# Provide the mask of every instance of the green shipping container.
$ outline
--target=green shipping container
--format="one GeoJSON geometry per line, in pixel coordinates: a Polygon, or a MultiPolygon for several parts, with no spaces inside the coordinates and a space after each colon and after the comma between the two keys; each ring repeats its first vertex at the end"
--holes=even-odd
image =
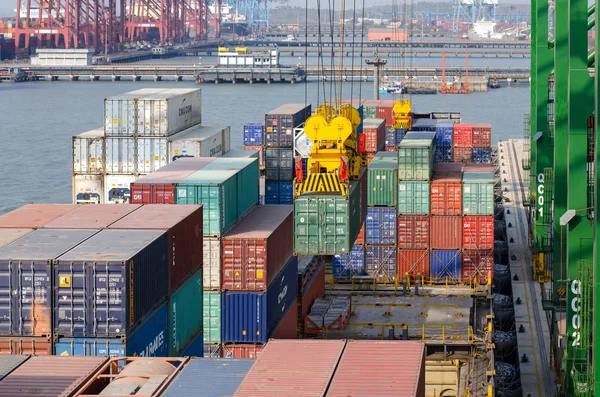
{"type": "Polygon", "coordinates": [[[398,205],[397,207],[399,215],[425,215],[429,214],[430,208],[430,190],[428,181],[400,181],[398,184],[398,205]]]}
{"type": "Polygon", "coordinates": [[[465,173],[463,176],[463,194],[462,198],[463,212],[464,215],[494,215],[494,177],[493,173],[480,172],[482,173],[465,173]]]}
{"type": "Polygon", "coordinates": [[[392,152],[378,152],[369,165],[368,172],[368,192],[367,196],[368,206],[384,206],[395,207],[397,203],[398,158],[396,153],[392,152]]]}
{"type": "Polygon", "coordinates": [[[221,292],[215,291],[205,291],[203,293],[203,322],[204,324],[203,329],[204,345],[212,344],[221,344],[221,292]]]}
{"type": "Polygon", "coordinates": [[[398,148],[398,180],[427,180],[431,179],[433,164],[433,160],[434,146],[433,139],[406,139],[406,136],[401,142],[398,148]]]}
{"type": "Polygon", "coordinates": [[[202,268],[183,282],[183,284],[169,297],[169,356],[173,357],[177,357],[193,338],[202,330],[203,324],[203,283],[202,268]]]}

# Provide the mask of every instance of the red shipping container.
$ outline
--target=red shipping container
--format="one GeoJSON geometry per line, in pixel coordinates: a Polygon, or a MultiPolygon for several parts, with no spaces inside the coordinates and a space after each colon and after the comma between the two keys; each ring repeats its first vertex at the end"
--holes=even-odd
{"type": "Polygon", "coordinates": [[[183,280],[202,266],[203,260],[203,209],[201,205],[145,205],[111,225],[108,229],[163,230],[168,232],[169,254],[169,292],[173,292],[183,280]]]}
{"type": "Polygon", "coordinates": [[[460,123],[456,123],[458,124],[454,124],[453,133],[453,147],[473,147],[472,138],[473,131],[472,128],[472,124],[460,123]]]}
{"type": "Polygon", "coordinates": [[[179,182],[205,166],[216,159],[212,157],[210,158],[182,158],[170,163],[149,175],[141,178],[131,184],[131,204],[175,204],[176,200],[175,188],[179,182]]]}
{"type": "Polygon", "coordinates": [[[355,243],[355,245],[364,245],[365,243],[365,224],[367,223],[363,223],[356,240],[355,243]]]}
{"type": "Polygon", "coordinates": [[[129,204],[131,205],[122,205],[103,204],[99,205],[82,205],[78,208],[44,225],[43,228],[48,229],[102,229],[107,227],[127,215],[139,209],[142,205],[129,204]]]}
{"type": "Polygon", "coordinates": [[[407,273],[413,281],[416,279],[417,275],[423,275],[427,279],[429,278],[430,264],[429,265],[430,259],[429,250],[398,249],[398,260],[397,264],[398,274],[398,279],[401,284],[405,280],[407,273]]]}
{"type": "Polygon", "coordinates": [[[297,311],[298,303],[298,298],[289,306],[288,311],[280,322],[277,327],[273,332],[271,338],[276,339],[298,339],[298,309],[297,311]]]}
{"type": "Polygon", "coordinates": [[[293,254],[293,223],[292,206],[276,205],[265,205],[255,207],[246,217],[222,238],[223,256],[223,280],[222,289],[230,291],[266,291],[269,284],[285,266],[293,254]]]}
{"type": "MultiPolygon", "coordinates": [[[[431,214],[436,215],[460,215],[462,212],[462,173],[461,168],[457,171],[447,167],[439,167],[436,165],[431,185],[431,194],[430,198],[431,208],[431,214]]],[[[443,166],[452,166],[462,168],[461,164],[439,164],[443,166]]]]}
{"type": "Polygon", "coordinates": [[[368,396],[384,396],[425,397],[425,343],[420,341],[388,341],[348,340],[327,392],[327,397],[368,396]]]}
{"type": "Polygon", "coordinates": [[[385,146],[385,120],[377,118],[378,119],[363,119],[363,134],[365,137],[365,149],[367,153],[376,153],[382,150],[385,146]]]}
{"type": "Polygon", "coordinates": [[[429,249],[430,231],[430,220],[428,215],[400,215],[397,220],[397,224],[398,248],[417,249],[429,249]]]}
{"type": "Polygon", "coordinates": [[[470,147],[454,147],[453,150],[453,161],[456,163],[471,163],[472,161],[472,148],[470,147]]]}
{"type": "Polygon", "coordinates": [[[259,344],[227,344],[222,346],[221,352],[223,358],[248,359],[256,359],[264,349],[265,345],[259,344]]]}
{"type": "Polygon", "coordinates": [[[463,261],[462,270],[463,282],[467,283],[471,280],[480,284],[487,284],[488,274],[493,278],[494,274],[494,256],[493,249],[465,249],[463,252],[463,261]]]}
{"type": "Polygon", "coordinates": [[[431,221],[430,248],[435,249],[460,249],[462,245],[462,240],[463,236],[462,231],[463,221],[461,216],[443,216],[435,215],[431,217],[431,221]]]}
{"type": "Polygon", "coordinates": [[[465,216],[463,219],[463,248],[468,249],[494,249],[494,216],[465,216]]]}
{"type": "Polygon", "coordinates": [[[0,355],[21,355],[23,354],[41,356],[50,356],[54,354],[51,339],[48,337],[0,337],[0,355]]]}
{"type": "Polygon", "coordinates": [[[28,204],[1,216],[0,217],[0,228],[9,228],[32,229],[41,227],[49,222],[62,216],[78,208],[78,205],[62,204],[28,204]]]}
{"type": "Polygon", "coordinates": [[[397,146],[385,146],[385,151],[388,152],[397,152],[398,149],[397,146]]]}
{"type": "Polygon", "coordinates": [[[377,118],[384,119],[386,126],[393,126],[394,124],[393,101],[382,101],[377,108],[377,118]]]}
{"type": "Polygon", "coordinates": [[[487,123],[483,124],[472,124],[472,147],[491,147],[491,124],[487,123]]]}

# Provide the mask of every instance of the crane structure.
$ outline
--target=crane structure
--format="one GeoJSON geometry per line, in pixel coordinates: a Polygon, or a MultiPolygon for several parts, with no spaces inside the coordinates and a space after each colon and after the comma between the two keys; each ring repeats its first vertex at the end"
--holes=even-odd
{"type": "Polygon", "coordinates": [[[269,0],[236,0],[233,4],[236,11],[238,13],[245,16],[247,21],[249,30],[253,32],[257,32],[264,31],[269,29],[269,0]]]}
{"type": "Polygon", "coordinates": [[[499,0],[452,0],[453,2],[452,29],[453,33],[457,33],[465,29],[461,29],[461,25],[465,25],[467,30],[473,27],[476,22],[481,19],[496,22],[497,18],[497,9],[499,5],[499,0]]]}
{"type": "Polygon", "coordinates": [[[596,39],[596,51],[590,54],[588,48],[588,31],[594,27],[597,16],[598,0],[590,8],[585,0],[562,0],[551,3],[547,0],[531,0],[531,81],[530,136],[530,187],[531,247],[534,259],[534,276],[540,281],[543,292],[544,308],[550,311],[552,350],[557,352],[562,361],[556,368],[562,396],[600,396],[600,333],[597,308],[600,303],[600,247],[597,210],[600,184],[597,168],[600,155],[598,148],[599,86],[598,67],[595,56],[600,47],[596,39]],[[591,77],[588,71],[589,66],[595,68],[595,77],[591,77]],[[553,20],[549,19],[549,8],[554,8],[553,20]],[[564,330],[557,324],[565,324],[564,330]]]}

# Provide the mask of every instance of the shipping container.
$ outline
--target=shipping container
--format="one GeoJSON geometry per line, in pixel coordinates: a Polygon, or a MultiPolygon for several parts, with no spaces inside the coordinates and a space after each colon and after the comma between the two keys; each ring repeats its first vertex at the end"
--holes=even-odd
{"type": "MultiPolygon", "coordinates": [[[[421,132],[437,132],[437,120],[433,119],[417,119],[413,122],[412,127],[412,131],[421,132]]],[[[437,140],[437,135],[436,137],[436,142],[437,140]]]]}
{"type": "Polygon", "coordinates": [[[442,164],[444,165],[436,165],[431,183],[431,215],[460,215],[462,212],[462,172],[454,164],[450,165],[442,164]]]}
{"type": "Polygon", "coordinates": [[[443,122],[439,121],[435,126],[435,130],[436,134],[435,139],[435,145],[438,147],[453,147],[453,136],[454,122],[443,122]]]}
{"type": "Polygon", "coordinates": [[[265,151],[265,173],[267,181],[292,181],[295,176],[295,171],[293,153],[293,149],[267,148],[265,151]]]}
{"type": "Polygon", "coordinates": [[[166,138],[141,137],[136,138],[136,152],[135,159],[136,163],[135,172],[141,174],[149,174],[163,167],[169,163],[168,142],[166,138]]]}
{"type": "Polygon", "coordinates": [[[367,119],[363,120],[363,134],[365,137],[365,148],[366,152],[371,153],[376,153],[383,150],[385,146],[385,135],[386,127],[385,120],[378,118],[374,119],[367,119]]]}
{"type": "Polygon", "coordinates": [[[398,167],[399,165],[398,176],[399,180],[429,180],[431,176],[433,163],[434,144],[433,140],[435,133],[421,132],[419,133],[409,132],[402,141],[398,148],[398,167]]]}
{"type": "Polygon", "coordinates": [[[283,148],[292,148],[294,139],[293,132],[294,128],[305,122],[311,115],[311,105],[299,104],[285,104],[265,114],[265,130],[263,143],[266,147],[283,148]]]}
{"type": "MultiPolygon", "coordinates": [[[[51,337],[21,337],[18,336],[14,337],[0,337],[0,355],[10,355],[21,354],[41,356],[48,356],[54,354],[51,337]]],[[[4,360],[3,356],[0,362],[4,360]]]]}
{"type": "Polygon", "coordinates": [[[437,146],[435,147],[434,156],[434,163],[452,163],[453,161],[453,147],[443,147],[437,146]]]}
{"type": "Polygon", "coordinates": [[[100,174],[104,173],[104,141],[105,141],[103,128],[99,128],[74,136],[72,145],[73,151],[73,174],[100,174]]]}
{"type": "Polygon", "coordinates": [[[169,162],[182,158],[191,157],[218,157],[229,152],[230,148],[230,126],[203,126],[197,125],[183,131],[171,137],[168,142],[168,156],[169,162]]]}
{"type": "Polygon", "coordinates": [[[271,340],[266,346],[254,365],[244,379],[236,392],[235,397],[258,396],[298,396],[309,397],[324,396],[329,385],[344,349],[346,341],[338,340],[271,340]]]}
{"type": "Polygon", "coordinates": [[[427,279],[429,278],[430,264],[430,259],[429,250],[398,249],[398,261],[397,265],[398,271],[398,278],[399,282],[404,282],[408,274],[413,282],[419,274],[427,279]]]}
{"type": "Polygon", "coordinates": [[[105,205],[84,205],[44,225],[43,228],[48,229],[92,229],[96,230],[105,228],[131,213],[140,209],[141,205],[129,205],[125,206],[105,205]]]}
{"type": "Polygon", "coordinates": [[[293,229],[292,206],[276,206],[267,205],[256,207],[239,223],[223,236],[222,243],[223,255],[222,264],[223,280],[222,289],[228,291],[266,291],[268,287],[286,265],[293,254],[293,229]]]}
{"type": "Polygon", "coordinates": [[[376,117],[384,120],[386,126],[393,126],[395,119],[393,109],[394,101],[390,101],[382,100],[378,106],[377,109],[376,117]]]}
{"type": "Polygon", "coordinates": [[[363,222],[358,235],[356,239],[354,244],[357,245],[364,245],[365,243],[365,230],[366,224],[363,222]]]}
{"type": "Polygon", "coordinates": [[[468,249],[494,249],[494,216],[465,216],[463,219],[463,248],[468,249]]]}
{"type": "Polygon", "coordinates": [[[275,329],[272,334],[270,338],[277,339],[298,339],[298,297],[292,303],[275,329]]]}
{"type": "Polygon", "coordinates": [[[160,90],[155,89],[145,89],[131,92],[105,99],[104,104],[104,114],[105,118],[104,127],[105,136],[131,136],[137,134],[137,121],[135,100],[137,96],[154,93],[160,90]]]}
{"type": "Polygon", "coordinates": [[[367,172],[363,171],[360,181],[351,181],[347,196],[341,196],[337,194],[304,194],[294,199],[294,221],[295,225],[294,248],[296,254],[305,255],[311,254],[316,255],[331,255],[348,253],[354,243],[363,224],[362,220],[366,213],[366,199],[361,200],[361,190],[366,191],[366,180],[367,172]]]}
{"type": "MultiPolygon", "coordinates": [[[[205,348],[203,340],[204,338],[202,330],[199,333],[192,337],[192,340],[188,342],[188,344],[179,352],[176,354],[180,357],[205,357],[204,352],[204,348],[205,348]]],[[[219,355],[214,357],[220,357],[220,353],[219,355]]]]}
{"type": "Polygon", "coordinates": [[[479,148],[477,147],[472,149],[472,161],[473,163],[484,164],[490,164],[492,159],[491,152],[491,148],[479,148]]]}
{"type": "Polygon", "coordinates": [[[435,283],[447,283],[454,284],[460,282],[462,278],[462,254],[460,250],[438,250],[432,249],[430,255],[430,273],[431,281],[435,283]]]}
{"type": "Polygon", "coordinates": [[[204,276],[203,285],[204,289],[211,290],[220,290],[222,282],[222,247],[220,238],[208,237],[203,237],[203,278],[204,276]]]}
{"type": "Polygon", "coordinates": [[[364,119],[372,119],[377,117],[377,109],[379,105],[382,101],[380,100],[365,100],[362,104],[363,109],[364,119]]]}
{"type": "Polygon", "coordinates": [[[429,249],[430,231],[430,218],[426,215],[399,215],[397,221],[397,244],[398,248],[407,249],[429,249]]]}
{"type": "Polygon", "coordinates": [[[465,170],[463,177],[463,215],[494,215],[494,173],[479,172],[469,173],[465,170]]]}
{"type": "Polygon", "coordinates": [[[396,129],[396,146],[399,146],[402,141],[406,135],[408,131],[408,130],[404,128],[399,128],[401,129],[396,129]]]}
{"type": "Polygon", "coordinates": [[[73,204],[104,204],[104,176],[100,174],[96,175],[73,175],[72,180],[72,190],[73,204]]]}
{"type": "Polygon", "coordinates": [[[494,273],[494,258],[493,249],[465,249],[463,252],[463,258],[462,275],[464,283],[472,280],[481,284],[486,284],[489,276],[493,279],[494,273]]]}
{"type": "Polygon", "coordinates": [[[377,245],[396,244],[397,240],[397,214],[395,208],[387,207],[368,207],[365,225],[365,240],[367,245],[377,245]]]}
{"type": "Polygon", "coordinates": [[[167,260],[169,292],[173,291],[182,281],[202,267],[203,259],[203,238],[202,234],[203,220],[203,208],[198,205],[179,205],[175,206],[167,205],[145,205],[109,226],[109,229],[122,230],[158,230],[167,232],[168,244],[167,260]]]}
{"type": "Polygon", "coordinates": [[[26,205],[0,216],[0,228],[7,228],[32,229],[40,227],[53,220],[63,215],[76,209],[77,205],[65,204],[26,204],[26,205]]]}
{"type": "Polygon", "coordinates": [[[430,219],[431,224],[430,229],[430,247],[434,249],[458,249],[462,248],[462,238],[463,234],[462,231],[463,221],[461,216],[449,216],[433,215],[430,219]]]}
{"type": "Polygon", "coordinates": [[[128,175],[105,175],[103,184],[104,190],[104,204],[127,204],[131,203],[131,184],[142,176],[128,175]]]}
{"type": "Polygon", "coordinates": [[[261,170],[265,168],[265,150],[263,146],[257,145],[244,145],[244,151],[255,152],[259,153],[258,154],[259,163],[259,167],[261,170]]]}
{"type": "Polygon", "coordinates": [[[64,337],[57,340],[54,345],[54,354],[58,356],[105,356],[122,357],[126,356],[133,357],[169,357],[170,346],[174,341],[170,339],[168,327],[169,309],[167,303],[163,303],[155,310],[147,315],[136,328],[125,337],[108,339],[104,338],[83,337],[73,338],[64,337]]]}
{"type": "Polygon", "coordinates": [[[397,247],[394,245],[390,245],[386,246],[367,246],[365,254],[365,270],[367,275],[372,277],[379,283],[391,283],[396,279],[397,273],[397,247]]]}
{"type": "MultiPolygon", "coordinates": [[[[106,174],[123,175],[135,174],[136,172],[137,161],[136,152],[138,148],[137,139],[130,137],[107,137],[105,140],[105,149],[103,162],[105,166],[105,170],[106,174]]],[[[166,150],[166,140],[164,140],[164,141],[166,150]]]]}
{"type": "Polygon", "coordinates": [[[398,184],[398,203],[397,210],[400,215],[405,214],[409,215],[428,214],[430,211],[430,187],[428,181],[400,181],[398,184]]]}
{"type": "Polygon", "coordinates": [[[227,343],[266,343],[269,338],[296,298],[298,289],[297,280],[297,257],[293,256],[271,284],[266,292],[242,292],[232,291],[223,293],[222,314],[222,342],[227,343]]]}
{"type": "Polygon", "coordinates": [[[4,304],[0,308],[0,336],[52,336],[52,331],[52,261],[79,244],[96,234],[98,230],[87,230],[73,229],[69,230],[55,229],[39,229],[28,234],[0,249],[0,298],[4,304]]]}
{"type": "Polygon", "coordinates": [[[293,195],[294,187],[292,182],[278,181],[267,181],[265,185],[265,204],[289,205],[293,205],[293,195]]]}
{"type": "Polygon", "coordinates": [[[18,239],[32,232],[35,229],[10,229],[0,229],[0,248],[5,246],[18,239]]]}
{"type": "Polygon", "coordinates": [[[382,341],[348,340],[326,393],[327,397],[369,396],[425,397],[425,366],[426,348],[424,342],[414,341],[382,341]],[[361,376],[356,376],[358,370],[361,376]]]}
{"type": "Polygon", "coordinates": [[[263,140],[265,129],[264,123],[255,122],[244,125],[243,129],[244,139],[244,145],[256,146],[260,146],[263,144],[263,140]]]}
{"type": "Polygon", "coordinates": [[[185,347],[190,343],[195,335],[202,331],[203,327],[203,283],[202,269],[199,269],[183,282],[182,285],[169,296],[168,336],[169,336],[168,356],[172,357],[176,357],[180,355],[185,347]]]}
{"type": "MultiPolygon", "coordinates": [[[[309,313],[312,306],[316,299],[324,296],[325,292],[325,267],[324,263],[317,261],[314,272],[311,272],[312,277],[306,281],[303,285],[299,285],[298,313],[299,317],[299,323],[302,327],[304,323],[304,317],[309,313]]],[[[364,262],[364,249],[363,252],[363,257],[362,261],[364,262]]],[[[301,332],[298,336],[301,337],[301,332]]]]}
{"type": "Polygon", "coordinates": [[[161,395],[161,397],[220,397],[233,396],[242,381],[254,363],[254,360],[246,359],[191,359],[161,395]]]}
{"type": "Polygon", "coordinates": [[[146,95],[136,98],[135,102],[136,120],[137,124],[136,133],[140,135],[166,137],[201,123],[202,119],[202,102],[201,89],[190,89],[179,88],[175,89],[166,89],[151,95],[146,95]]]}
{"type": "Polygon", "coordinates": [[[393,145],[395,146],[385,146],[384,151],[390,153],[396,153],[397,151],[397,146],[393,145]]]}
{"type": "Polygon", "coordinates": [[[54,331],[57,336],[84,337],[112,337],[125,336],[168,294],[168,234],[163,231],[149,230],[103,230],[56,259],[54,267],[54,331]],[[84,295],[93,299],[81,299],[84,295]]]}
{"type": "Polygon", "coordinates": [[[472,124],[472,147],[491,148],[491,135],[492,137],[491,128],[491,124],[488,123],[482,124],[472,124]]]}
{"type": "Polygon", "coordinates": [[[31,397],[35,396],[64,397],[74,396],[90,378],[92,374],[108,360],[106,357],[80,357],[76,358],[55,356],[41,356],[30,358],[9,374],[0,382],[0,397],[31,397]]]}
{"type": "Polygon", "coordinates": [[[222,295],[220,291],[209,291],[205,290],[203,293],[203,327],[204,343],[205,345],[220,344],[222,331],[222,295]]]}
{"type": "Polygon", "coordinates": [[[351,280],[353,276],[365,276],[365,247],[361,245],[354,245],[349,254],[344,254],[334,255],[333,264],[333,276],[335,280],[343,280],[347,281],[351,280]]]}
{"type": "Polygon", "coordinates": [[[375,158],[370,163],[368,169],[368,197],[367,206],[384,206],[395,207],[397,204],[397,190],[396,185],[398,178],[398,159],[396,153],[379,152],[375,158]]]}
{"type": "Polygon", "coordinates": [[[175,204],[176,200],[176,185],[178,183],[215,160],[215,158],[198,158],[194,159],[181,159],[173,162],[150,175],[140,178],[131,185],[131,202],[134,204],[175,204]]]}
{"type": "Polygon", "coordinates": [[[30,357],[29,355],[14,355],[10,356],[4,356],[0,361],[0,380],[4,379],[8,375],[14,370],[18,367],[30,357]]]}
{"type": "Polygon", "coordinates": [[[396,140],[396,130],[391,126],[385,128],[385,144],[386,148],[389,147],[394,147],[397,145],[396,140]]]}
{"type": "Polygon", "coordinates": [[[453,162],[458,163],[471,163],[472,161],[472,157],[473,151],[471,147],[455,147],[457,146],[453,147],[453,162]]]}
{"type": "Polygon", "coordinates": [[[254,360],[258,358],[263,349],[264,349],[265,345],[261,344],[226,344],[222,346],[221,354],[223,358],[230,359],[249,359],[254,360]]]}
{"type": "Polygon", "coordinates": [[[473,147],[473,137],[472,124],[462,123],[455,123],[453,131],[453,147],[473,147]]]}

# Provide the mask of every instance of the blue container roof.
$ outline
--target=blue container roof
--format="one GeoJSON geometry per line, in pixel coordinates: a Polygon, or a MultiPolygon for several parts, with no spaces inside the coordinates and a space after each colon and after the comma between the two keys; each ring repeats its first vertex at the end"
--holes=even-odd
{"type": "Polygon", "coordinates": [[[38,229],[16,240],[0,249],[0,260],[52,260],[76,246],[83,241],[98,233],[98,230],[62,229],[38,229]]]}

